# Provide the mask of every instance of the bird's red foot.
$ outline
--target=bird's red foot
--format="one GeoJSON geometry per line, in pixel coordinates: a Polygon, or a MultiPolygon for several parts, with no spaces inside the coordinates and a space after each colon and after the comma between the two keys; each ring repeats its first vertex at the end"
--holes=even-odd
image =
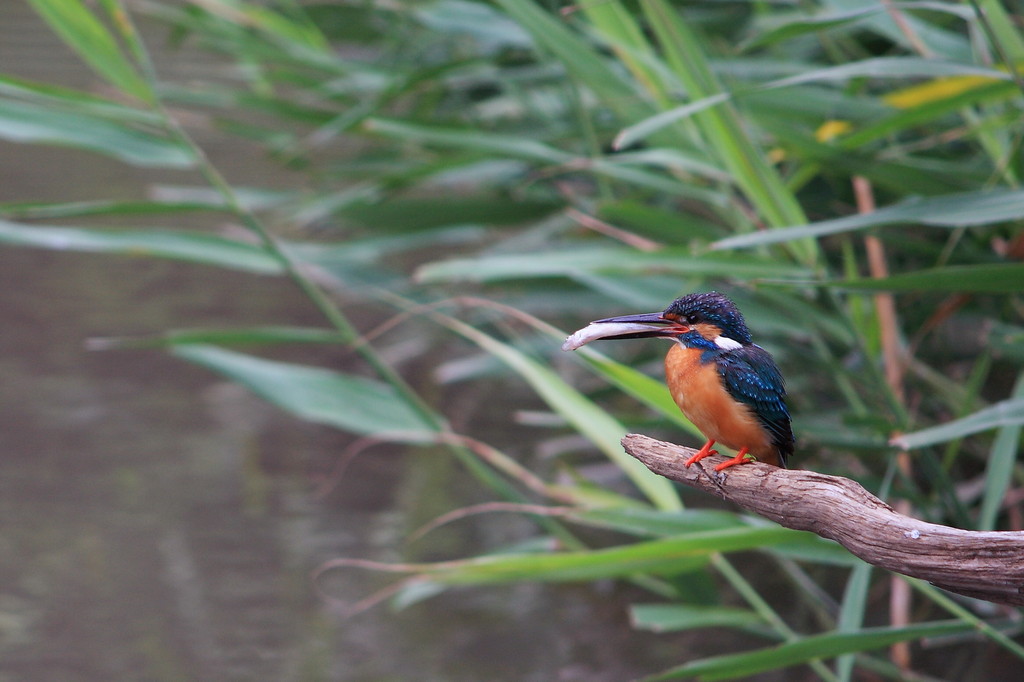
{"type": "Polygon", "coordinates": [[[730,467],[746,463],[757,461],[756,457],[748,453],[748,447],[744,447],[740,449],[735,457],[719,464],[714,467],[715,471],[721,471],[730,467]]]}
{"type": "Polygon", "coordinates": [[[700,450],[684,462],[684,467],[689,467],[693,464],[709,456],[718,454],[718,451],[711,449],[715,442],[712,440],[708,440],[700,450]]]}

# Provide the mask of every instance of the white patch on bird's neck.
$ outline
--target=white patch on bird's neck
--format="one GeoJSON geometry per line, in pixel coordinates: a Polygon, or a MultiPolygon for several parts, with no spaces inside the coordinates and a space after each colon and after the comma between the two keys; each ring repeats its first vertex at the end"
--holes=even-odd
{"type": "Polygon", "coordinates": [[[714,338],[714,342],[717,347],[723,350],[734,350],[742,347],[743,344],[731,338],[720,335],[714,338]]]}

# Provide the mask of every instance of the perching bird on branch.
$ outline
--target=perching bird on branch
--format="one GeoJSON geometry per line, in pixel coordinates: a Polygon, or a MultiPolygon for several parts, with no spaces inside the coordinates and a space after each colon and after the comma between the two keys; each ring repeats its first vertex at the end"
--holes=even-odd
{"type": "Polygon", "coordinates": [[[594,340],[660,337],[675,341],[665,359],[666,380],[672,397],[683,413],[708,440],[703,447],[686,462],[687,466],[717,452],[711,449],[717,441],[738,452],[736,456],[716,466],[717,471],[754,459],[783,468],[795,448],[789,413],[786,405],[784,380],[771,355],[753,342],[742,315],[730,298],[718,292],[689,294],[676,300],[662,312],[622,316],[598,320],[568,337],[561,349],[574,350],[594,340]]]}

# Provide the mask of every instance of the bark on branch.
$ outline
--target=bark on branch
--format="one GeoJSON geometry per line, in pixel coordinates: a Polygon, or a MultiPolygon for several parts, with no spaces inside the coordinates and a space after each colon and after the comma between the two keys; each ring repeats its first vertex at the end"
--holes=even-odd
{"type": "Polygon", "coordinates": [[[849,479],[800,470],[787,470],[759,463],[732,467],[720,473],[713,472],[713,465],[725,459],[714,456],[686,469],[682,464],[695,450],[631,433],[621,441],[626,451],[660,476],[709,492],[789,528],[807,530],[840,543],[852,553],[875,566],[925,580],[952,592],[1003,604],[1024,605],[1024,532],[967,531],[929,523],[902,515],[849,479]]]}

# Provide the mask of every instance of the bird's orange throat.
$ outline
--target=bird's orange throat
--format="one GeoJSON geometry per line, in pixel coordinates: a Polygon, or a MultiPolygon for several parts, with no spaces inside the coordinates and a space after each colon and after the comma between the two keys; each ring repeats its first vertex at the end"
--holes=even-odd
{"type": "Polygon", "coordinates": [[[675,342],[665,358],[666,379],[671,395],[682,412],[708,439],[724,445],[734,450],[745,448],[760,461],[774,465],[780,465],[779,455],[767,431],[757,418],[751,408],[733,399],[727,391],[714,362],[701,362],[702,350],[689,348],[675,342]]]}

